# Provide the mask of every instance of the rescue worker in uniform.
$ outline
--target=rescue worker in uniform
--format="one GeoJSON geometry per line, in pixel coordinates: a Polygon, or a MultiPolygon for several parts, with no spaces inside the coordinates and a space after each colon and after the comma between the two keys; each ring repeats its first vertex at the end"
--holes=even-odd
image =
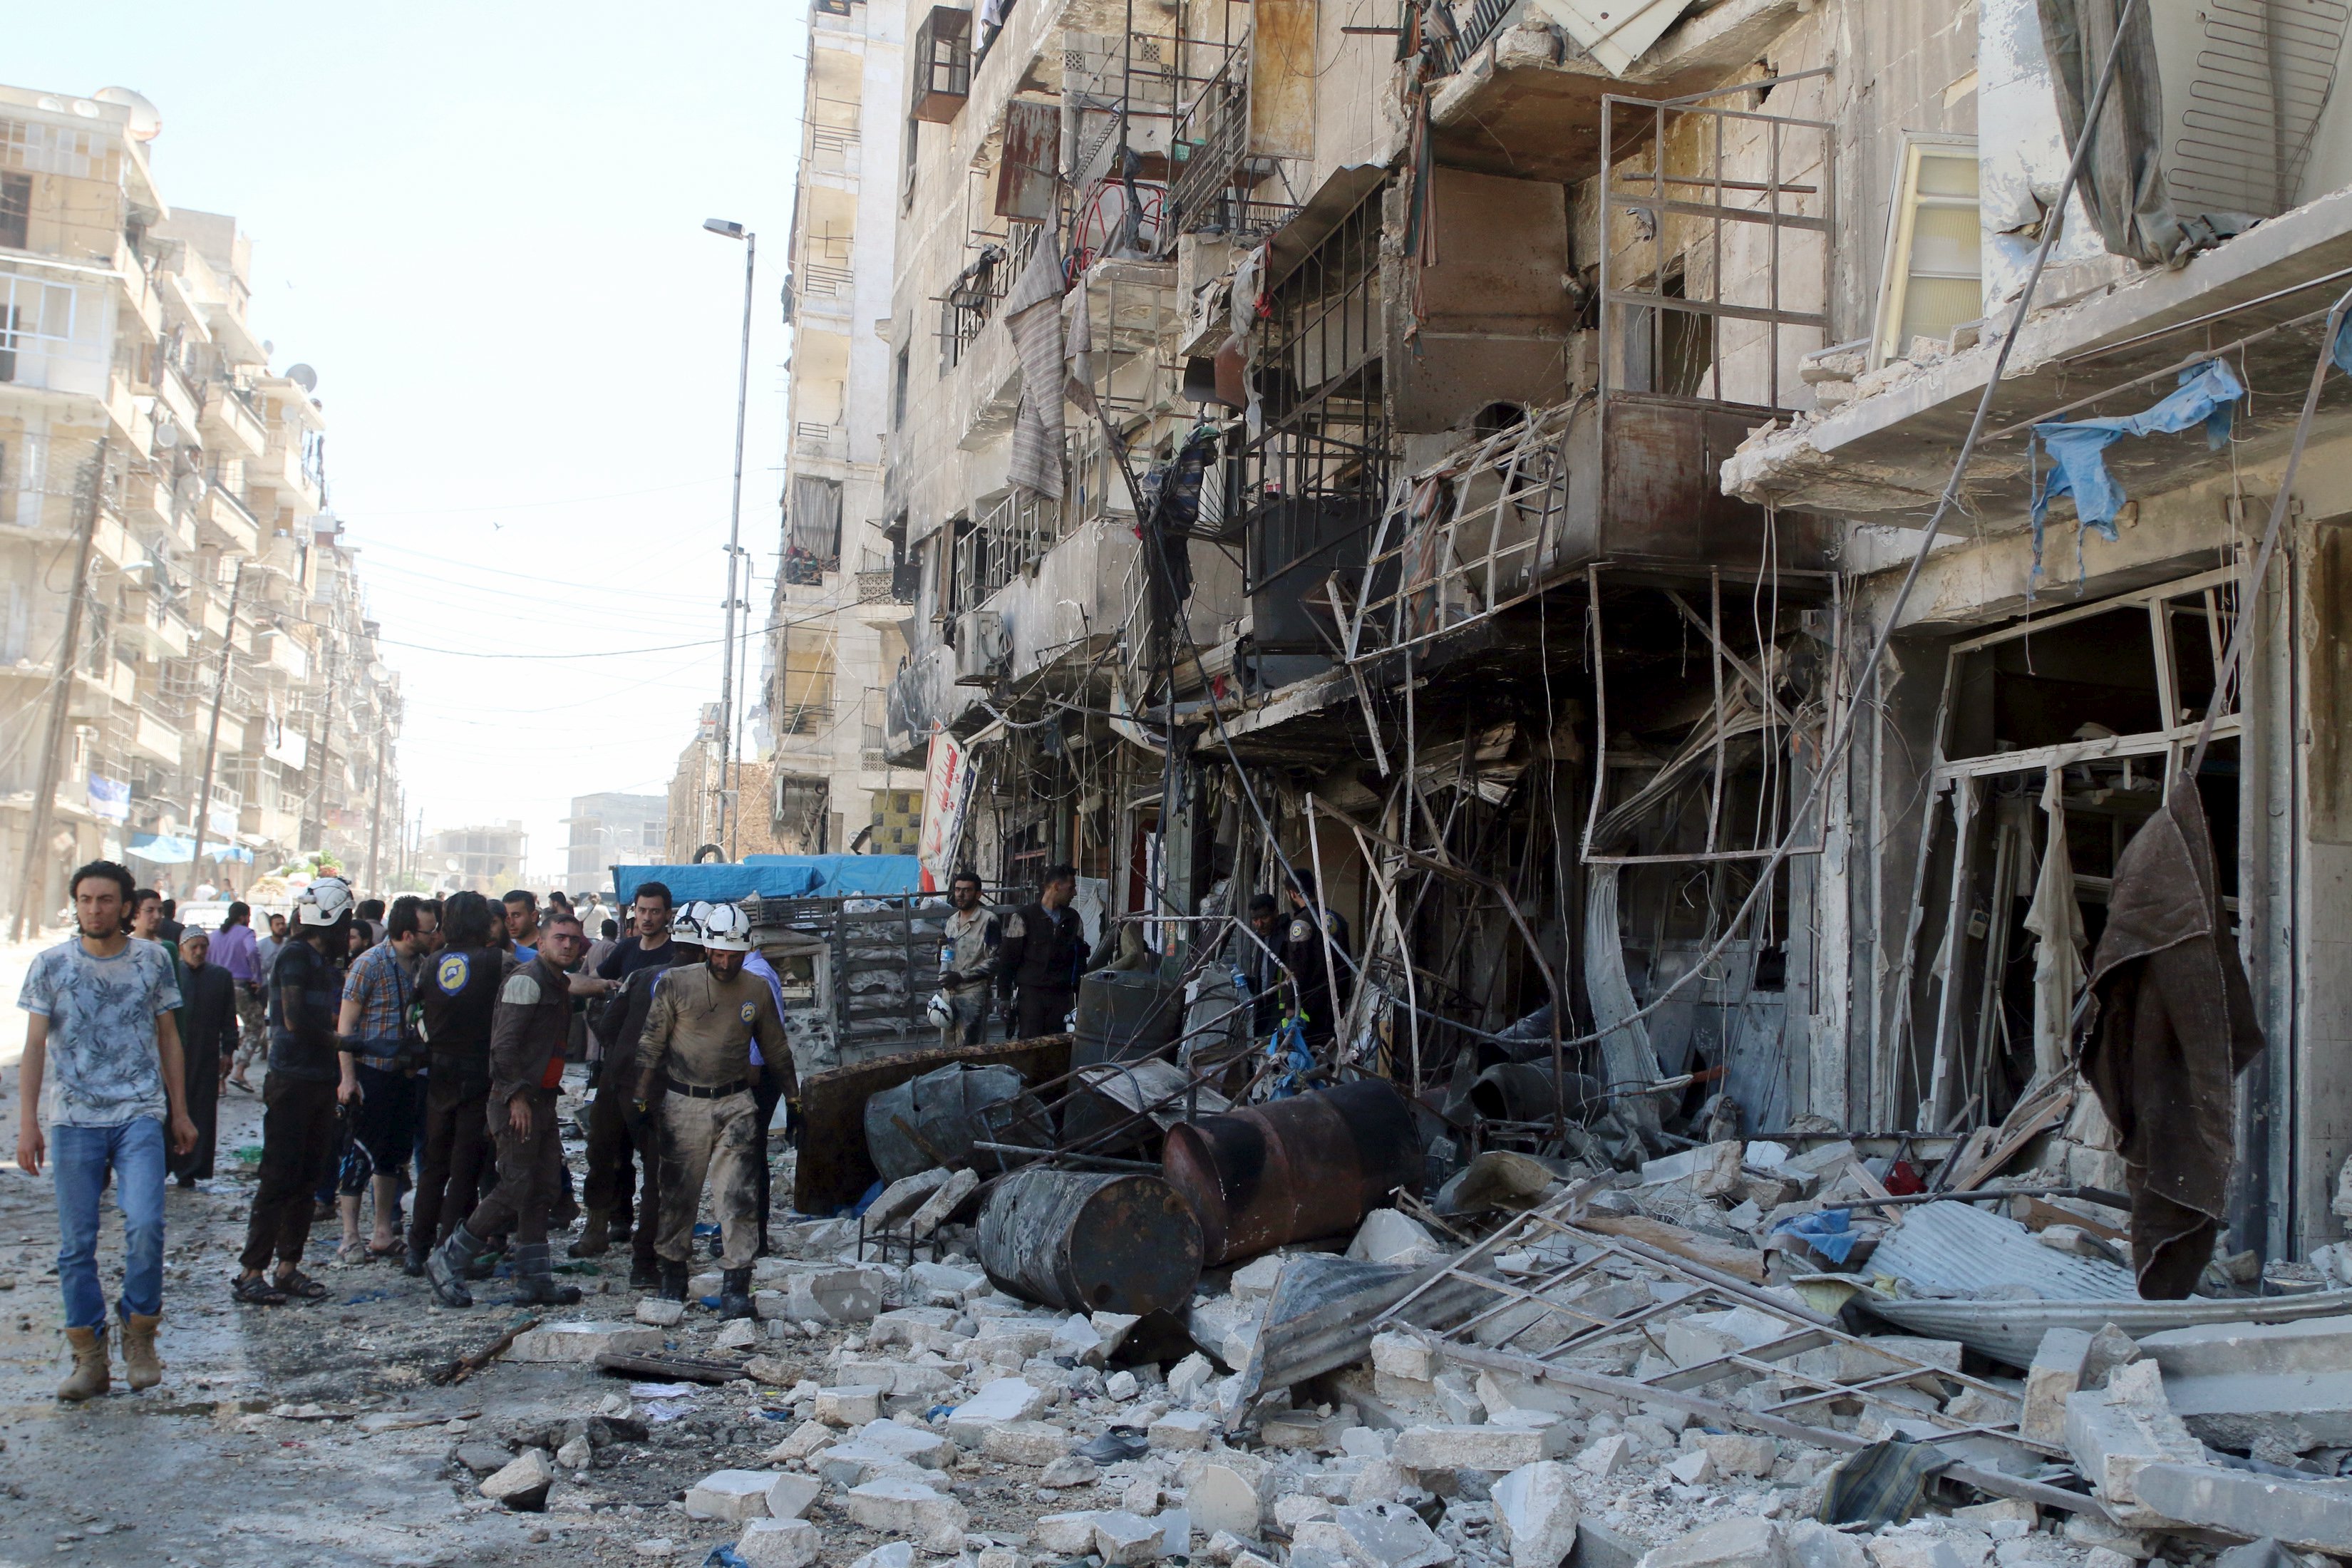
{"type": "Polygon", "coordinates": [[[1023,1039],[1060,1033],[1075,1004],[1078,982],[1090,954],[1081,919],[1071,905],[1076,890],[1076,868],[1065,862],[1045,870],[1039,898],[1005,919],[996,953],[995,971],[1012,1038],[1023,1039]]]}
{"type": "Polygon", "coordinates": [[[1285,929],[1279,957],[1294,981],[1293,1004],[1310,1049],[1330,1041],[1336,1034],[1335,999],[1339,977],[1347,972],[1348,926],[1344,918],[1319,903],[1314,872],[1305,868],[1294,869],[1290,896],[1292,916],[1285,929]]]}
{"type": "Polygon", "coordinates": [[[443,951],[426,960],[416,988],[419,1032],[428,1055],[423,1121],[424,1138],[404,1268],[411,1276],[424,1275],[428,1253],[446,1241],[474,1207],[489,1140],[484,1106],[489,1089],[489,1050],[493,1016],[507,960],[493,935],[503,918],[479,892],[462,890],[448,896],[442,911],[443,951]]]}
{"type": "Polygon", "coordinates": [[[1003,922],[984,905],[982,881],[976,871],[967,867],[956,872],[949,884],[951,910],[945,921],[940,953],[940,990],[950,1016],[940,1025],[942,1045],[950,1048],[982,1043],[1003,922]]]}
{"type": "MultiPolygon", "coordinates": [[[[658,1123],[637,1110],[634,1099],[638,1075],[638,1051],[658,984],[673,968],[701,963],[704,956],[699,921],[682,912],[673,920],[664,909],[667,962],[658,966],[635,968],[615,984],[602,1032],[605,1052],[589,1125],[589,1173],[584,1194],[593,1221],[601,1201],[632,1246],[631,1288],[652,1290],[661,1282],[656,1244],[660,1231],[658,1123]],[[629,1187],[637,1186],[633,1205],[629,1187]],[[634,1172],[642,1165],[641,1184],[634,1172]]],[[[568,1249],[573,1257],[597,1256],[606,1246],[589,1247],[593,1236],[585,1235],[568,1249]]]]}
{"type": "Polygon", "coordinates": [[[577,916],[559,913],[545,924],[533,959],[509,971],[501,983],[492,1021],[486,1118],[496,1142],[498,1186],[427,1259],[427,1273],[436,1295],[451,1307],[472,1304],[463,1276],[485,1245],[480,1238],[511,1227],[518,1303],[566,1306],[581,1299],[577,1288],[555,1285],[548,1236],[551,1212],[559,1195],[563,1161],[556,1109],[572,1025],[572,1005],[567,971],[585,948],[577,916]]]}
{"type": "Polygon", "coordinates": [[[700,911],[704,963],[663,971],[638,1048],[638,1079],[634,1098],[638,1114],[655,1116],[660,1130],[660,1231],[656,1242],[662,1298],[684,1301],[691,1262],[693,1229],[708,1176],[721,1235],[721,1317],[751,1317],[751,1271],[761,1245],[757,1170],[762,1145],[756,1083],[763,1073],[782,1075],[785,1094],[792,1093],[792,1055],[768,982],[743,968],[751,948],[750,921],[739,906],[718,902],[700,911]],[[754,1040],[765,1067],[753,1061],[754,1040]]]}

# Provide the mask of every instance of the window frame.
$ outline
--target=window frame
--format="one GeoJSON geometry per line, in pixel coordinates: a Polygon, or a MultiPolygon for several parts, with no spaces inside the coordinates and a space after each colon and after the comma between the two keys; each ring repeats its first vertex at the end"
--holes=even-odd
{"type": "MultiPolygon", "coordinates": [[[[1872,369],[1908,355],[1898,353],[1891,336],[1901,330],[1910,280],[1918,274],[1908,264],[1914,241],[1916,213],[1922,205],[1959,206],[1958,198],[1933,195],[1923,200],[1917,188],[1921,165],[1927,158],[1964,150],[1981,162],[1979,138],[1966,133],[1906,131],[1894,174],[1882,261],[1882,274],[1874,310],[1869,363],[1872,369]]],[[[1980,172],[1979,195],[1968,205],[1979,214],[1979,290],[1984,274],[1981,227],[1982,197],[1980,172]]]]}

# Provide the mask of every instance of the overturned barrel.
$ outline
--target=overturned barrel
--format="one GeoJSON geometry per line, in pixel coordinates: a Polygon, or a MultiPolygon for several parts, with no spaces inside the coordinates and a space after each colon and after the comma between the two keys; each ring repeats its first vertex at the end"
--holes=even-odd
{"type": "Polygon", "coordinates": [[[1139,1315],[1188,1303],[1202,1268],[1202,1232],[1193,1213],[1168,1182],[1146,1173],[1102,1174],[1029,1168],[1002,1179],[980,1215],[977,1252],[984,1270],[996,1288],[1030,1300],[1078,1312],[1108,1311],[1139,1315]]]}
{"type": "Polygon", "coordinates": [[[1469,1092],[1472,1109],[1488,1121],[1549,1121],[1557,1109],[1569,1119],[1580,1121],[1607,1106],[1601,1084],[1589,1076],[1570,1069],[1556,1077],[1547,1062],[1498,1063],[1479,1075],[1469,1092]]]}
{"type": "Polygon", "coordinates": [[[1169,1131],[1164,1146],[1163,1173],[1199,1218],[1205,1267],[1215,1267],[1284,1245],[1348,1232],[1399,1186],[1418,1191],[1423,1178],[1423,1158],[1410,1107],[1387,1079],[1368,1079],[1179,1125],[1169,1131]]]}

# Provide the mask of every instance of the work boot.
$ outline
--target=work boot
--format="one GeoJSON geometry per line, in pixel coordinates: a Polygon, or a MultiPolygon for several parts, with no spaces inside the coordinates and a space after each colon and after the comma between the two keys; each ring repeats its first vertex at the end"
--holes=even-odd
{"type": "Polygon", "coordinates": [[[551,1306],[576,1304],[583,1297],[580,1289],[568,1284],[559,1285],[553,1280],[551,1247],[545,1243],[518,1245],[514,1249],[515,1275],[520,1286],[516,1300],[522,1304],[551,1306]]]}
{"type": "Polygon", "coordinates": [[[413,1231],[406,1244],[402,1266],[404,1273],[410,1278],[425,1277],[429,1249],[413,1231]]]}
{"type": "Polygon", "coordinates": [[[567,1247],[569,1257],[579,1258],[601,1257],[610,1249],[611,1218],[609,1211],[590,1207],[581,1237],[567,1247]]]}
{"type": "Polygon", "coordinates": [[[81,1401],[107,1393],[111,1384],[105,1325],[90,1328],[68,1328],[66,1331],[74,1361],[74,1372],[57,1388],[57,1397],[63,1401],[81,1401]]]}
{"type": "Polygon", "coordinates": [[[508,1237],[500,1237],[488,1241],[477,1240],[473,1243],[473,1251],[465,1263],[464,1277],[470,1280],[485,1280],[494,1277],[499,1265],[507,1257],[509,1244],[508,1237]]]}
{"type": "Polygon", "coordinates": [[[659,1263],[659,1293],[661,1299],[681,1302],[686,1300],[688,1283],[688,1265],[681,1263],[674,1263],[665,1259],[659,1263]]]}
{"type": "Polygon", "coordinates": [[[425,1270],[436,1297],[446,1305],[455,1308],[469,1308],[474,1302],[465,1281],[471,1265],[483,1245],[462,1223],[455,1228],[446,1241],[427,1257],[425,1270]]]}
{"type": "Polygon", "coordinates": [[[130,1313],[121,1326],[121,1338],[127,1381],[131,1391],[144,1390],[161,1382],[164,1368],[157,1354],[155,1343],[161,1316],[130,1313]]]}
{"type": "Polygon", "coordinates": [[[751,1268],[748,1268],[723,1270],[719,1312],[722,1319],[747,1319],[754,1316],[754,1304],[751,1294],[751,1268]]]}
{"type": "Polygon", "coordinates": [[[660,1270],[656,1262],[650,1258],[633,1258],[628,1284],[631,1289],[653,1291],[658,1290],[662,1282],[660,1270]]]}

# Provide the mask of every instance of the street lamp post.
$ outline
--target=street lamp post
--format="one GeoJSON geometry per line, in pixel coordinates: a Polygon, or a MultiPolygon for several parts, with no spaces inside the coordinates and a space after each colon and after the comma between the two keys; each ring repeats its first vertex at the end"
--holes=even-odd
{"type": "Polygon", "coordinates": [[[739,222],[712,218],[704,223],[706,230],[745,242],[746,256],[730,521],[729,542],[724,653],[719,741],[719,839],[731,859],[736,854],[740,812],[740,757],[733,756],[730,742],[734,722],[739,575],[740,501],[748,389],[748,366],[752,319],[756,236],[739,222]],[[729,810],[730,760],[734,764],[737,800],[733,813],[729,810]]]}

